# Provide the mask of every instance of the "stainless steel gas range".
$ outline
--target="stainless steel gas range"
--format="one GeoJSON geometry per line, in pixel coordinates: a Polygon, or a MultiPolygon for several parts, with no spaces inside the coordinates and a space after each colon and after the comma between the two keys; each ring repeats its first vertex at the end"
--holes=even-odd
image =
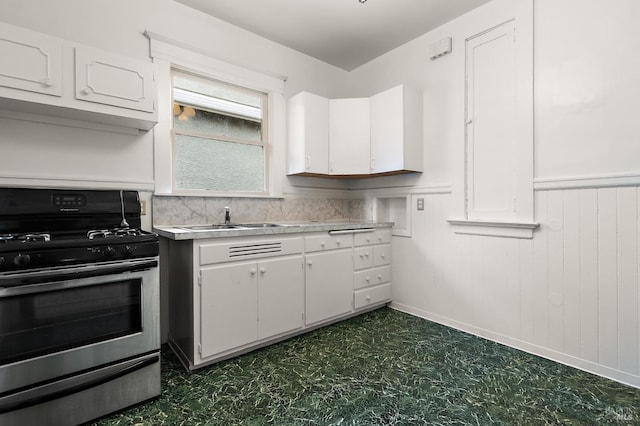
{"type": "Polygon", "coordinates": [[[139,195],[134,191],[108,191],[0,188],[0,425],[56,425],[79,424],[160,395],[160,365],[158,236],[141,229],[139,195]]]}

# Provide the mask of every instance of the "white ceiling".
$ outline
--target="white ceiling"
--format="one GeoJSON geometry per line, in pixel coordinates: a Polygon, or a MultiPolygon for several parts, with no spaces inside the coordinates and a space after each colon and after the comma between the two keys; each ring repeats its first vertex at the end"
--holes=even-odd
{"type": "Polygon", "coordinates": [[[218,18],[323,61],[349,71],[467,12],[491,0],[368,0],[364,3],[353,0],[177,0],[178,2],[218,18]]]}

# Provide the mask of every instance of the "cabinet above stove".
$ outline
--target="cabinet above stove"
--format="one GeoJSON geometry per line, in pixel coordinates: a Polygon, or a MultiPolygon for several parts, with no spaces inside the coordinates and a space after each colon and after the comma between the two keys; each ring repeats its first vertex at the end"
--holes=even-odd
{"type": "Polygon", "coordinates": [[[0,114],[4,117],[26,119],[31,121],[50,122],[77,127],[100,128],[127,133],[150,130],[158,121],[156,103],[156,85],[154,78],[153,64],[122,56],[19,27],[0,22],[0,56],[13,59],[0,62],[0,114]]]}

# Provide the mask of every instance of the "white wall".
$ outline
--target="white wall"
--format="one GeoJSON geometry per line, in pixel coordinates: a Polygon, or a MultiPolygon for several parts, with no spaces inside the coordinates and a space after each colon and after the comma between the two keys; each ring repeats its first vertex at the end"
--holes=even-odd
{"type": "MultiPolygon", "coordinates": [[[[149,40],[142,34],[147,30],[169,37],[206,52],[219,59],[269,74],[287,76],[284,96],[288,97],[302,90],[309,90],[328,97],[336,97],[345,93],[348,73],[339,69],[169,0],[115,0],[104,2],[77,0],[3,0],[0,4],[0,20],[8,23],[149,62],[149,40]]],[[[0,118],[0,185],[29,184],[34,177],[50,181],[52,186],[84,186],[88,180],[101,187],[126,187],[148,190],[153,187],[153,131],[135,136],[0,118]]],[[[285,179],[284,159],[280,160],[282,170],[275,170],[276,176],[285,181],[285,190],[294,191],[285,179]]],[[[314,185],[315,180],[293,179],[293,184],[314,185]]],[[[326,186],[337,188],[345,185],[335,182],[326,186]]],[[[286,140],[275,141],[284,145],[286,140]]]]}
{"type": "Polygon", "coordinates": [[[640,219],[640,129],[634,116],[640,109],[640,48],[637,25],[640,20],[640,3],[634,0],[623,0],[612,3],[605,0],[534,0],[534,67],[535,221],[541,223],[532,240],[456,235],[445,221],[452,216],[459,198],[460,162],[464,160],[464,40],[475,25],[490,27],[493,20],[511,6],[507,2],[496,0],[411,42],[355,70],[350,77],[354,94],[369,94],[401,82],[425,89],[424,173],[419,176],[400,176],[352,183],[358,194],[409,194],[412,238],[394,237],[394,305],[400,309],[640,387],[640,301],[639,297],[640,219]],[[453,37],[453,53],[434,61],[428,61],[429,44],[448,36],[453,37]],[[425,211],[416,211],[416,198],[425,198],[425,211]]]}

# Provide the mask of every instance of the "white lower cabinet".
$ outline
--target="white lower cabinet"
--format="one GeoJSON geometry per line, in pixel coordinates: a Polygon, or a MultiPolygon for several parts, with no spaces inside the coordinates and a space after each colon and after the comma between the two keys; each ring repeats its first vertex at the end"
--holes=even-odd
{"type": "Polygon", "coordinates": [[[258,339],[263,339],[298,329],[303,326],[304,302],[304,271],[302,267],[302,255],[288,258],[269,260],[261,262],[257,265],[258,275],[258,339]]]}
{"type": "Polygon", "coordinates": [[[218,353],[256,341],[258,336],[257,317],[257,279],[255,263],[242,263],[236,264],[203,268],[201,272],[200,301],[200,358],[206,358],[218,353]]]}
{"type": "Polygon", "coordinates": [[[391,229],[381,229],[374,232],[354,235],[354,280],[353,305],[355,311],[391,301],[391,282],[392,278],[391,261],[391,229]]]}
{"type": "Polygon", "coordinates": [[[258,262],[243,262],[226,265],[201,268],[200,301],[200,357],[205,358],[263,339],[302,327],[304,283],[301,255],[258,262]]]}
{"type": "Polygon", "coordinates": [[[165,251],[161,252],[161,262],[168,262],[169,282],[168,296],[169,316],[169,344],[183,364],[191,370],[255,349],[320,326],[332,323],[383,305],[391,301],[391,229],[361,234],[351,231],[305,233],[283,236],[274,235],[183,240],[168,240],[165,251]]]}
{"type": "Polygon", "coordinates": [[[305,300],[306,324],[312,324],[350,312],[352,308],[352,301],[351,297],[353,277],[352,249],[342,249],[306,255],[306,296],[305,300]]]}

